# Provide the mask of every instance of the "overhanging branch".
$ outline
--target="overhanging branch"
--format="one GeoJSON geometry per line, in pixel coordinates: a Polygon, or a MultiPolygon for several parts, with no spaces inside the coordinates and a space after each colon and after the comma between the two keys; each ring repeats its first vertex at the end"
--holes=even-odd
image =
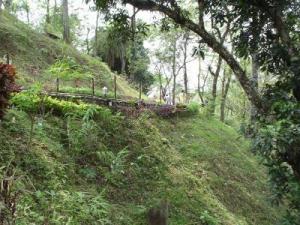
{"type": "MultiPolygon", "coordinates": [[[[251,102],[260,112],[264,112],[267,110],[265,105],[264,105],[260,96],[257,91],[252,85],[245,72],[242,68],[238,62],[230,52],[212,35],[206,31],[205,27],[201,25],[201,17],[200,20],[200,24],[197,24],[185,16],[179,8],[175,10],[166,6],[166,5],[162,3],[167,1],[161,1],[161,3],[151,0],[124,0],[124,2],[132,5],[143,10],[156,11],[160,12],[166,15],[170,18],[175,22],[183,27],[187,28],[199,35],[207,45],[220,55],[223,60],[227,62],[227,63],[235,74],[246,94],[248,98],[251,102]]],[[[200,6],[204,2],[201,0],[199,0],[200,6]]],[[[201,13],[203,11],[200,9],[201,13]]]]}

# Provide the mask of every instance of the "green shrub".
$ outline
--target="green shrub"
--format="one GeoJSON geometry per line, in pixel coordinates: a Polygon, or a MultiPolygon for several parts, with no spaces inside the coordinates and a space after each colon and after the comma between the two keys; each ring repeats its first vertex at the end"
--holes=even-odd
{"type": "Polygon", "coordinates": [[[69,57],[65,57],[63,58],[58,60],[52,65],[50,67],[47,71],[48,74],[53,77],[56,77],[67,80],[70,79],[81,79],[92,78],[93,76],[90,72],[86,72],[89,70],[88,69],[87,67],[83,65],[79,65],[74,58],[69,57]]]}
{"type": "Polygon", "coordinates": [[[187,107],[188,112],[192,114],[198,114],[199,112],[200,106],[199,104],[195,102],[191,102],[187,107]]]}
{"type": "Polygon", "coordinates": [[[37,190],[33,194],[24,196],[18,205],[18,213],[16,221],[16,224],[22,225],[33,224],[46,224],[59,225],[64,224],[75,225],[79,224],[102,225],[111,224],[108,218],[108,215],[110,206],[100,193],[91,195],[84,192],[62,190],[58,191],[51,190],[49,191],[42,191],[37,190]]]}
{"type": "Polygon", "coordinates": [[[220,223],[217,220],[217,219],[210,215],[208,211],[206,210],[202,212],[201,211],[200,218],[200,219],[203,225],[216,225],[220,223]]]}
{"type": "Polygon", "coordinates": [[[15,94],[10,101],[11,104],[15,106],[19,109],[28,113],[37,113],[39,109],[39,106],[42,101],[42,97],[41,92],[42,88],[40,84],[37,84],[30,89],[26,91],[19,93],[15,94]]]}
{"type": "Polygon", "coordinates": [[[41,108],[42,108],[48,111],[53,111],[63,115],[73,116],[82,118],[89,112],[93,111],[94,116],[100,118],[105,121],[116,121],[121,118],[119,114],[114,115],[110,109],[103,107],[91,104],[82,103],[82,102],[77,103],[69,101],[60,100],[50,97],[39,94],[35,91],[28,91],[16,94],[11,100],[11,104],[12,104],[17,108],[21,110],[29,113],[34,112],[39,112],[41,108]]]}

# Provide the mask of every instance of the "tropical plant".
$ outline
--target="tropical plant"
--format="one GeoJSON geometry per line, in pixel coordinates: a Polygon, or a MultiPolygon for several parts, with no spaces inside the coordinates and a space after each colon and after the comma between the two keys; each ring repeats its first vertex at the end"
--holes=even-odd
{"type": "Polygon", "coordinates": [[[87,68],[83,65],[78,64],[74,58],[68,57],[63,57],[62,59],[58,59],[54,64],[50,66],[47,71],[52,77],[59,78],[66,80],[70,80],[74,79],[75,80],[84,79],[88,79],[92,77],[93,75],[89,72],[87,72],[87,68]]]}
{"type": "Polygon", "coordinates": [[[0,119],[2,119],[9,104],[9,99],[12,93],[20,90],[20,87],[15,84],[16,73],[15,69],[12,65],[0,63],[0,119]]]}

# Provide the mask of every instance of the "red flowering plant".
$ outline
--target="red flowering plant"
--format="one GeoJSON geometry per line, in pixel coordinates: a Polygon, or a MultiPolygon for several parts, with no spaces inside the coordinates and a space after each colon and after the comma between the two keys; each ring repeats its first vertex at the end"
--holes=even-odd
{"type": "Polygon", "coordinates": [[[16,73],[16,72],[15,68],[12,66],[13,65],[0,63],[0,119],[2,119],[8,106],[9,106],[9,99],[12,93],[14,92],[18,92],[20,91],[20,87],[15,83],[16,73]]]}

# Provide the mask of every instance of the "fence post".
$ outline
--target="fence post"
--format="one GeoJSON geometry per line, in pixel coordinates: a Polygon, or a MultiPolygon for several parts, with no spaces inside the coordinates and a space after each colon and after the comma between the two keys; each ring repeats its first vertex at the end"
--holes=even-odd
{"type": "Polygon", "coordinates": [[[117,78],[115,74],[114,77],[114,98],[117,99],[117,78]]]}
{"type": "Polygon", "coordinates": [[[57,78],[56,81],[56,91],[59,92],[59,78],[57,78]]]}
{"type": "Polygon", "coordinates": [[[143,99],[142,98],[142,82],[140,82],[139,91],[139,100],[143,99]]]}
{"type": "Polygon", "coordinates": [[[94,97],[95,93],[95,81],[93,77],[92,79],[92,94],[94,97]]]}

